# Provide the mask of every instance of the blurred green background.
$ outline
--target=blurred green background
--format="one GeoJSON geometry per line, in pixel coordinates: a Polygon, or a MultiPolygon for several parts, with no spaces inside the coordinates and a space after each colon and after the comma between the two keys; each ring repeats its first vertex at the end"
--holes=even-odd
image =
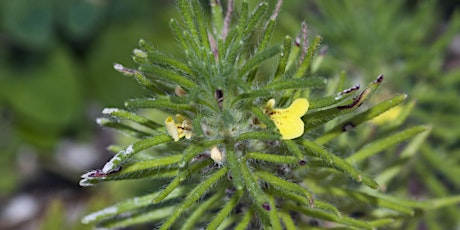
{"type": "MultiPolygon", "coordinates": [[[[177,16],[173,1],[79,0],[5,0],[0,2],[0,212],[0,229],[59,229],[63,226],[72,226],[67,229],[92,229],[79,224],[79,218],[90,209],[112,203],[127,194],[136,194],[145,187],[131,186],[132,190],[118,189],[120,185],[110,185],[106,188],[82,189],[78,186],[79,176],[87,170],[100,167],[110,156],[105,146],[124,138],[97,126],[95,121],[104,107],[121,107],[127,98],[150,96],[135,81],[114,71],[113,64],[120,63],[128,67],[135,66],[129,58],[139,38],[150,41],[160,49],[174,55],[177,51],[169,29],[169,19],[177,16]],[[25,213],[24,207],[32,209],[25,213]]],[[[409,93],[409,99],[418,102],[410,122],[433,124],[433,130],[426,147],[421,150],[430,163],[424,166],[440,181],[441,191],[431,191],[429,187],[424,188],[427,197],[437,197],[449,194],[459,194],[460,180],[439,168],[446,163],[449,167],[460,168],[460,104],[460,19],[454,10],[460,6],[458,1],[387,0],[321,1],[289,0],[284,3],[273,42],[279,42],[284,35],[298,35],[301,21],[306,20],[311,35],[319,34],[324,37],[323,46],[327,46],[327,53],[319,74],[330,78],[345,70],[352,83],[366,84],[382,72],[387,77],[380,93],[384,96],[399,92],[409,93]]],[[[408,190],[409,186],[404,186],[407,196],[418,195],[408,190]]],[[[272,7],[277,2],[270,0],[272,7]]]]}

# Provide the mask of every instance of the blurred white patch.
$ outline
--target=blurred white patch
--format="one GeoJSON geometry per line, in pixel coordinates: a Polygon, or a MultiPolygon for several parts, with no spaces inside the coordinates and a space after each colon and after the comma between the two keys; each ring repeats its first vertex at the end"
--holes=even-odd
{"type": "Polygon", "coordinates": [[[104,114],[110,114],[116,112],[120,111],[119,110],[118,108],[104,108],[102,112],[104,114]]]}
{"type": "Polygon", "coordinates": [[[92,167],[98,160],[99,155],[95,147],[89,144],[84,144],[76,143],[69,141],[62,141],[58,147],[55,157],[60,166],[67,169],[80,172],[92,167]]]}
{"type": "Polygon", "coordinates": [[[0,216],[1,216],[0,220],[8,225],[14,225],[26,221],[33,219],[37,214],[39,210],[39,205],[36,199],[29,195],[19,195],[11,200],[3,209],[0,216]]]}

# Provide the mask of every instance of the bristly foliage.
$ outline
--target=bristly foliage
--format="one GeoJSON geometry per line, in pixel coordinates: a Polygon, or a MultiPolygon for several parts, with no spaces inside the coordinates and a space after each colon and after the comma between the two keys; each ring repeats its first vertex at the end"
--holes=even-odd
{"type": "MultiPolygon", "coordinates": [[[[460,196],[426,202],[412,202],[381,193],[378,182],[360,170],[361,163],[383,150],[416,136],[415,140],[423,140],[430,128],[426,126],[418,126],[398,132],[387,130],[386,136],[364,145],[347,158],[332,153],[324,146],[333,147],[332,141],[340,135],[402,103],[407,95],[400,94],[362,111],[361,107],[383,83],[383,74],[361,91],[358,86],[345,89],[339,84],[334,93],[326,96],[318,90],[327,87],[324,78],[315,76],[314,71],[323,54],[317,55],[321,37],[308,38],[305,23],[298,41],[293,43],[291,37],[285,37],[281,44],[269,45],[282,1],[272,8],[265,2],[259,3],[254,10],[250,10],[247,1],[242,1],[237,14],[233,1],[229,0],[225,13],[219,1],[210,1],[210,16],[204,13],[204,8],[196,1],[178,0],[177,5],[182,17],[180,21],[171,20],[171,28],[183,53],[181,58],[169,57],[144,40],[139,41],[140,49],[134,50],[133,60],[140,66],[136,69],[129,69],[117,64],[115,68],[125,74],[132,76],[152,94],[152,98],[128,100],[125,109],[108,108],[102,112],[108,116],[97,121],[102,125],[116,129],[140,140],[125,147],[111,147],[116,154],[103,168],[83,174],[81,186],[91,186],[103,181],[132,179],[169,180],[163,187],[153,193],[127,200],[86,216],[83,221],[107,228],[114,228],[146,223],[156,224],[162,229],[192,229],[205,226],[209,229],[251,229],[255,228],[274,229],[292,229],[310,227],[323,228],[327,226],[360,229],[374,229],[414,215],[416,209],[427,209],[457,202],[460,196]],[[147,109],[159,110],[177,116],[167,118],[164,124],[159,124],[140,112],[147,109]],[[142,151],[151,159],[139,159],[134,156],[142,151]],[[360,211],[366,215],[353,215],[360,211]],[[266,63],[275,64],[271,69],[266,63]]],[[[412,152],[400,156],[393,166],[399,171],[412,152]]],[[[384,178],[390,181],[397,174],[391,174],[384,178]]]]}

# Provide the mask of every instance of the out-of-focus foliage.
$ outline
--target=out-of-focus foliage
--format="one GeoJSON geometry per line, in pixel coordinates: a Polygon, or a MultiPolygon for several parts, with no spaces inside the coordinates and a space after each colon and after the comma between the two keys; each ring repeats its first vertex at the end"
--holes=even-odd
{"type": "MultiPolygon", "coordinates": [[[[127,62],[129,58],[128,53],[139,37],[146,37],[157,40],[169,50],[170,42],[162,37],[168,27],[166,23],[172,8],[168,1],[152,3],[148,1],[127,2],[123,1],[84,1],[68,0],[60,1],[48,0],[31,3],[26,0],[0,1],[1,30],[0,39],[0,102],[1,120],[0,125],[2,137],[0,141],[1,151],[1,171],[7,173],[14,170],[9,166],[20,145],[27,143],[38,148],[40,154],[48,155],[62,138],[88,140],[92,135],[94,108],[98,111],[101,104],[118,105],[126,98],[143,95],[145,92],[132,81],[121,77],[113,79],[114,72],[112,68],[113,61],[127,62]]],[[[2,180],[0,187],[6,188],[12,185],[8,180],[2,180]]]]}
{"type": "MultiPolygon", "coordinates": [[[[169,35],[168,19],[175,13],[172,1],[147,1],[63,0],[45,0],[41,1],[16,0],[12,1],[0,1],[0,175],[0,227],[17,229],[17,225],[9,226],[4,218],[7,207],[14,202],[14,196],[18,194],[33,194],[39,204],[46,203],[49,197],[60,198],[64,189],[78,190],[78,174],[97,164],[104,158],[105,146],[100,144],[111,137],[105,132],[94,132],[96,125],[93,117],[99,113],[103,105],[121,105],[126,98],[143,95],[147,93],[133,81],[117,74],[112,68],[113,62],[130,63],[129,53],[140,37],[156,40],[163,49],[174,51],[169,35]]],[[[65,202],[72,198],[67,195],[65,202]]]]}
{"type": "Polygon", "coordinates": [[[417,102],[417,108],[414,117],[426,122],[434,123],[432,138],[439,139],[437,145],[454,146],[460,137],[460,130],[450,128],[456,124],[460,125],[460,121],[456,118],[460,111],[460,107],[455,102],[459,95],[460,65],[449,65],[447,49],[455,35],[459,36],[460,26],[460,11],[451,11],[449,15],[443,15],[438,1],[416,1],[411,3],[404,1],[345,1],[341,2],[325,1],[316,1],[309,7],[313,14],[310,25],[325,37],[325,44],[329,44],[329,51],[325,63],[331,67],[323,70],[329,72],[337,66],[342,66],[348,73],[359,78],[370,79],[378,73],[385,73],[392,91],[404,91],[410,94],[417,102]]]}

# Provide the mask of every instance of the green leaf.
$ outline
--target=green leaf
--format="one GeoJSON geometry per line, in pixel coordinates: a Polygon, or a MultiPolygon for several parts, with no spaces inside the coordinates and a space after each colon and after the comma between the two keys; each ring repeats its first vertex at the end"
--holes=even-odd
{"type": "Polygon", "coordinates": [[[261,36],[257,50],[264,50],[269,44],[269,42],[272,36],[275,25],[276,20],[273,18],[267,22],[264,30],[262,35],[261,36]]]}
{"type": "Polygon", "coordinates": [[[171,214],[175,207],[169,206],[165,207],[160,207],[152,209],[141,210],[137,210],[133,213],[126,213],[120,217],[116,217],[111,219],[103,220],[98,224],[98,227],[105,228],[115,229],[120,228],[124,228],[129,226],[138,225],[146,223],[159,223],[171,214]]]}
{"type": "Polygon", "coordinates": [[[234,229],[237,230],[246,230],[248,227],[250,223],[252,218],[253,218],[253,213],[251,209],[250,209],[242,215],[244,216],[242,217],[240,222],[236,225],[234,229]]]}
{"type": "Polygon", "coordinates": [[[125,106],[131,109],[156,109],[170,113],[175,114],[177,113],[184,114],[185,111],[192,112],[196,112],[196,111],[195,107],[194,107],[189,104],[180,104],[174,103],[167,99],[157,99],[151,98],[149,99],[133,99],[125,102],[125,106]]]}
{"type": "MultiPolygon", "coordinates": [[[[108,207],[96,212],[90,214],[84,217],[82,220],[83,223],[90,223],[97,222],[110,217],[130,211],[142,208],[151,205],[151,201],[160,193],[156,192],[145,196],[135,197],[108,207]]],[[[172,193],[168,196],[168,200],[176,198],[183,195],[185,191],[183,188],[179,188],[172,193]]]]}
{"type": "Polygon", "coordinates": [[[223,8],[222,3],[218,1],[210,1],[211,13],[212,18],[211,22],[212,22],[214,35],[218,35],[222,30],[224,25],[224,21],[223,8]]]}
{"type": "Polygon", "coordinates": [[[270,184],[276,187],[278,187],[282,190],[294,192],[304,196],[309,200],[311,205],[313,202],[313,198],[311,193],[304,188],[298,184],[290,182],[275,176],[270,173],[263,171],[256,171],[255,174],[257,176],[261,179],[270,184]]]}
{"type": "Polygon", "coordinates": [[[309,101],[310,103],[309,108],[310,110],[317,109],[323,109],[341,103],[346,100],[351,96],[355,94],[359,89],[359,85],[357,85],[353,87],[345,90],[334,95],[329,96],[320,98],[318,99],[313,99],[309,101]]]}
{"type": "Polygon", "coordinates": [[[286,68],[291,51],[292,39],[290,36],[285,36],[283,40],[282,52],[279,55],[279,59],[278,66],[273,79],[275,80],[273,81],[281,80],[281,76],[284,79],[286,68]]]}
{"type": "Polygon", "coordinates": [[[140,64],[139,70],[143,73],[144,73],[147,78],[164,81],[173,83],[178,85],[186,89],[192,89],[198,86],[197,85],[197,84],[188,78],[181,75],[170,69],[166,69],[158,66],[146,63],[143,63],[142,59],[137,57],[134,57],[135,61],[140,64]]]}
{"type": "Polygon", "coordinates": [[[426,126],[416,126],[394,134],[384,138],[378,140],[374,140],[374,141],[368,144],[344,160],[350,163],[354,164],[370,157],[373,155],[378,153],[410,138],[427,130],[426,126]]]}
{"type": "Polygon", "coordinates": [[[355,227],[359,229],[374,229],[374,227],[370,224],[363,221],[357,220],[351,218],[345,217],[339,218],[336,216],[332,214],[319,209],[315,209],[304,206],[300,206],[294,205],[288,204],[290,205],[286,205],[286,209],[299,212],[311,217],[343,224],[350,227],[355,227]]]}
{"type": "Polygon", "coordinates": [[[238,190],[242,190],[244,186],[243,183],[243,176],[241,172],[241,170],[239,166],[239,157],[236,155],[241,153],[236,151],[235,151],[233,142],[231,142],[226,144],[226,150],[227,166],[228,164],[230,174],[232,178],[232,182],[236,189],[238,190]]]}
{"type": "Polygon", "coordinates": [[[321,160],[328,164],[332,167],[337,169],[343,172],[348,176],[355,180],[356,182],[363,183],[371,188],[376,189],[378,188],[378,184],[374,180],[357,169],[351,165],[343,159],[331,153],[326,150],[320,145],[314,142],[305,139],[300,142],[306,147],[307,151],[311,152],[315,155],[321,158],[321,160]]]}
{"type": "Polygon", "coordinates": [[[324,144],[328,142],[339,135],[367,121],[398,105],[403,101],[404,101],[407,96],[406,94],[400,94],[371,108],[344,121],[337,125],[333,128],[322,135],[315,140],[318,144],[324,144]]]}
{"type": "Polygon", "coordinates": [[[109,115],[115,118],[128,120],[132,121],[149,128],[153,129],[153,130],[158,128],[162,126],[144,117],[128,111],[120,109],[114,108],[105,108],[102,113],[108,115],[109,115]]]}
{"type": "Polygon", "coordinates": [[[125,124],[120,123],[116,121],[113,121],[109,119],[105,118],[98,118],[96,121],[99,125],[115,129],[116,130],[129,136],[131,136],[137,138],[146,138],[152,135],[152,134],[138,129],[125,124]]]}
{"type": "Polygon", "coordinates": [[[299,163],[299,159],[297,157],[293,156],[284,156],[272,154],[257,152],[249,152],[251,153],[247,153],[244,157],[246,159],[250,159],[263,161],[272,163],[283,164],[295,164],[299,163]]]}
{"type": "Polygon", "coordinates": [[[166,66],[172,69],[177,70],[188,75],[189,76],[194,76],[194,72],[193,71],[189,66],[182,62],[174,58],[166,56],[158,51],[148,42],[140,38],[139,42],[139,46],[145,51],[146,51],[147,57],[150,63],[155,65],[162,66],[166,66]]]}
{"type": "Polygon", "coordinates": [[[325,86],[327,82],[326,78],[320,77],[311,77],[313,78],[295,79],[287,79],[282,81],[276,82],[271,83],[262,87],[260,90],[278,91],[292,89],[296,89],[317,88],[321,88],[325,86]]]}
{"type": "Polygon", "coordinates": [[[238,204],[242,195],[242,191],[241,190],[237,190],[232,196],[230,200],[226,201],[225,205],[222,208],[214,217],[210,223],[208,225],[206,229],[209,230],[214,230],[218,228],[219,226],[230,213],[238,204]]]}
{"type": "Polygon", "coordinates": [[[407,200],[401,199],[397,199],[393,196],[390,196],[378,193],[374,191],[370,191],[368,192],[351,190],[336,188],[327,188],[324,192],[328,194],[332,194],[337,196],[341,196],[354,199],[365,203],[370,204],[377,206],[387,208],[399,212],[408,216],[414,215],[414,211],[412,208],[420,207],[418,203],[407,200]]]}
{"type": "MultiPolygon", "coordinates": [[[[239,166],[244,182],[245,186],[245,190],[251,198],[254,205],[259,214],[261,219],[264,224],[270,223],[268,212],[264,207],[270,204],[268,198],[260,187],[256,179],[253,174],[248,167],[245,162],[239,162],[239,166]]],[[[272,209],[276,207],[270,207],[272,209]]]]}
{"type": "Polygon", "coordinates": [[[266,13],[268,9],[268,3],[264,2],[262,2],[258,4],[256,8],[253,12],[249,18],[249,19],[247,22],[245,30],[243,33],[244,34],[250,34],[248,33],[254,31],[256,25],[261,22],[266,21],[261,18],[266,14],[266,13]]]}
{"type": "Polygon", "coordinates": [[[253,70],[258,67],[265,61],[277,54],[281,51],[281,47],[277,45],[270,47],[265,50],[258,52],[252,57],[238,70],[238,74],[237,78],[241,78],[247,74],[248,72],[253,70]]]}
{"type": "Polygon", "coordinates": [[[286,230],[296,230],[297,228],[294,222],[294,221],[289,213],[285,212],[279,212],[280,217],[283,223],[286,228],[286,230]]]}
{"type": "Polygon", "coordinates": [[[193,49],[196,55],[197,55],[202,58],[204,58],[205,57],[200,54],[202,54],[201,50],[198,48],[200,45],[200,37],[197,30],[197,25],[195,22],[196,18],[192,17],[195,16],[197,12],[193,11],[195,10],[193,6],[191,6],[192,2],[190,1],[182,0],[178,0],[177,3],[179,10],[181,16],[186,26],[186,31],[185,29],[184,34],[189,32],[190,34],[189,39],[190,37],[189,44],[193,44],[193,49]]]}
{"type": "Polygon", "coordinates": [[[296,143],[292,140],[283,140],[284,145],[286,146],[290,153],[294,155],[298,160],[302,160],[304,157],[304,153],[303,155],[302,151],[296,143]]]}
{"type": "Polygon", "coordinates": [[[270,225],[271,229],[276,230],[282,230],[283,228],[282,229],[280,218],[276,206],[275,202],[274,197],[268,195],[269,199],[269,204],[271,208],[270,207],[269,213],[270,221],[271,221],[270,225]]]}
{"type": "Polygon", "coordinates": [[[192,190],[186,198],[176,207],[174,211],[169,217],[163,224],[160,229],[165,229],[163,230],[169,229],[181,214],[186,211],[188,207],[189,207],[199,199],[200,199],[202,195],[206,192],[222,177],[227,173],[228,170],[225,166],[212,174],[211,176],[204,180],[192,190]]]}
{"type": "Polygon", "coordinates": [[[130,145],[125,149],[116,154],[111,160],[104,165],[102,172],[107,173],[114,171],[119,167],[127,160],[139,152],[148,148],[171,141],[173,140],[169,135],[165,134],[162,134],[149,138],[141,140],[135,143],[130,145]]]}
{"type": "Polygon", "coordinates": [[[278,134],[280,133],[275,133],[259,131],[256,131],[252,132],[248,132],[240,134],[236,139],[238,141],[248,140],[252,139],[265,140],[278,140],[282,137],[278,134]]]}
{"type": "Polygon", "coordinates": [[[202,217],[206,216],[206,212],[212,208],[215,207],[224,196],[225,195],[224,191],[219,191],[221,192],[217,192],[209,198],[199,204],[197,208],[193,210],[189,217],[187,219],[183,224],[181,228],[181,230],[190,230],[194,228],[195,223],[199,221],[202,217]]]}
{"type": "Polygon", "coordinates": [[[163,190],[153,199],[153,203],[158,203],[165,199],[168,195],[174,191],[180,184],[182,182],[193,174],[200,170],[209,165],[209,161],[204,161],[194,164],[187,170],[180,171],[177,175],[163,190]]]}
{"type": "MultiPolygon", "coordinates": [[[[93,170],[86,173],[81,176],[82,179],[79,181],[80,186],[92,186],[98,183],[106,181],[122,180],[135,179],[144,179],[149,177],[153,177],[156,179],[162,179],[176,177],[180,171],[176,168],[172,167],[170,168],[159,168],[155,170],[145,169],[139,171],[135,171],[131,170],[127,173],[120,171],[109,173],[104,173],[100,170],[93,170]]],[[[136,167],[135,164],[137,163],[132,163],[132,167],[136,167]]]]}
{"type": "MultiPolygon", "coordinates": [[[[350,113],[354,111],[361,105],[371,97],[379,87],[383,81],[383,75],[380,75],[376,80],[371,83],[356,97],[350,101],[346,100],[348,104],[343,104],[339,106],[324,110],[308,113],[304,116],[302,118],[305,124],[305,132],[309,130],[313,129],[328,122],[337,117],[350,113]]],[[[324,141],[328,141],[338,135],[337,133],[333,134],[329,134],[329,137],[326,136],[324,141]]],[[[347,92],[348,90],[355,91],[352,86],[351,88],[342,92],[347,92]]]]}
{"type": "Polygon", "coordinates": [[[267,95],[271,95],[275,92],[296,89],[319,88],[323,87],[326,82],[324,78],[318,77],[312,77],[314,78],[300,79],[290,79],[285,81],[272,83],[261,88],[256,90],[252,90],[249,92],[243,93],[239,95],[232,101],[232,105],[237,103],[242,100],[246,99],[250,99],[256,97],[267,97],[267,95]]]}
{"type": "Polygon", "coordinates": [[[308,72],[312,62],[314,54],[318,48],[321,42],[322,38],[321,36],[316,36],[309,47],[308,48],[306,56],[303,61],[300,65],[297,71],[293,76],[293,78],[301,78],[306,76],[308,72]]]}

